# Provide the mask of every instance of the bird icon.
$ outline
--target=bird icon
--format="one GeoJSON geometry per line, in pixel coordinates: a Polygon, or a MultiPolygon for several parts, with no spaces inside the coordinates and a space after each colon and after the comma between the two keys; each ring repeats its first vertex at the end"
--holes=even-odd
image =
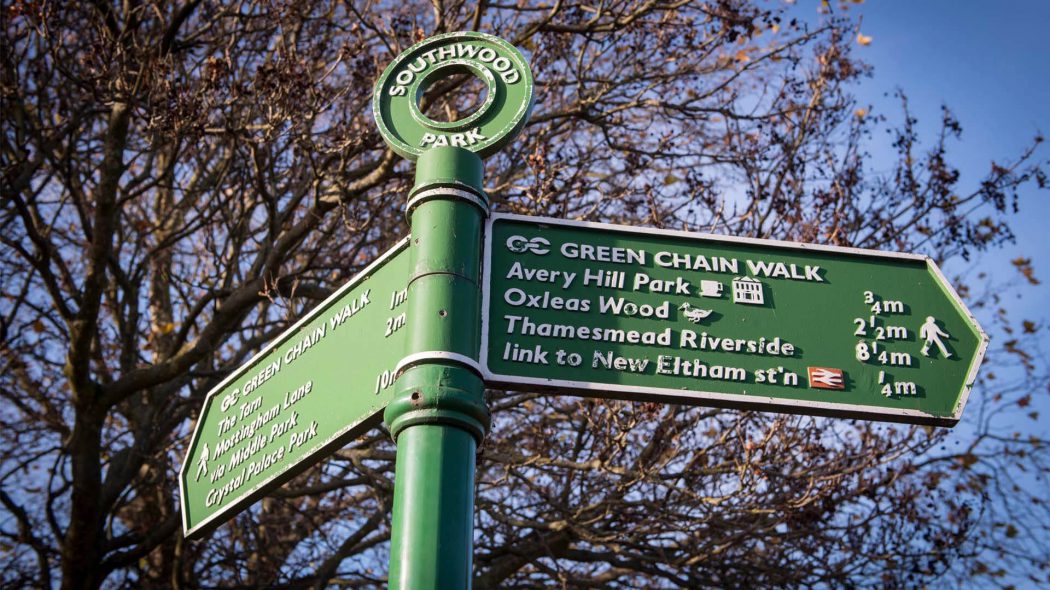
{"type": "Polygon", "coordinates": [[[679,309],[683,314],[686,319],[695,324],[699,324],[713,313],[713,310],[709,310],[692,307],[690,303],[686,302],[679,307],[679,309]]]}

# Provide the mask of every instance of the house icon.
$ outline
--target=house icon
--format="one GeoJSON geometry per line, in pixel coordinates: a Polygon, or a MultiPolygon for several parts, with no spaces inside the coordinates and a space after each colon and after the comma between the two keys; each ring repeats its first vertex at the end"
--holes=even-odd
{"type": "Polygon", "coordinates": [[[761,305],[764,303],[764,299],[763,284],[756,279],[749,277],[737,277],[732,281],[733,297],[734,303],[739,303],[761,305]]]}

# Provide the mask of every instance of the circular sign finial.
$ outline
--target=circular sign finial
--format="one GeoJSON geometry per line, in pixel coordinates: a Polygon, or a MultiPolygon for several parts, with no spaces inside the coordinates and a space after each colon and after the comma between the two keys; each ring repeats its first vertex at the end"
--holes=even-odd
{"type": "Polygon", "coordinates": [[[494,153],[510,142],[525,125],[533,103],[533,79],[528,63],[516,48],[498,37],[476,32],[456,32],[434,36],[412,46],[403,52],[385,69],[374,90],[373,113],[385,141],[396,153],[415,161],[427,148],[443,146],[463,147],[483,158],[494,153]],[[450,122],[434,121],[420,110],[419,101],[427,87],[439,79],[459,73],[472,73],[487,86],[486,97],[478,109],[465,118],[450,122]]]}

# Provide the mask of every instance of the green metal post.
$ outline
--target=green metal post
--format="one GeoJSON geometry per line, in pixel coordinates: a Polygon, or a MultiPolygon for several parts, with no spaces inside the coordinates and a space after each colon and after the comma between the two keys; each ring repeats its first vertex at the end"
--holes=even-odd
{"type": "Polygon", "coordinates": [[[373,113],[386,145],[404,157],[416,161],[416,181],[408,202],[412,253],[407,306],[407,351],[399,365],[393,400],[387,407],[383,418],[397,444],[389,581],[391,589],[458,589],[471,587],[475,451],[489,428],[490,416],[483,399],[484,385],[479,367],[482,225],[490,207],[482,187],[483,159],[507,145],[525,126],[533,104],[533,79],[528,63],[517,49],[499,37],[470,31],[437,35],[411,46],[396,57],[380,76],[373,94],[373,113]],[[420,108],[420,100],[431,83],[454,74],[470,74],[488,86],[483,103],[463,119],[447,122],[433,120],[420,108]]]}
{"type": "Polygon", "coordinates": [[[489,426],[489,414],[483,399],[484,385],[477,368],[480,310],[480,260],[482,225],[489,208],[482,187],[482,161],[476,154],[458,147],[438,147],[426,151],[417,160],[416,181],[408,203],[412,240],[412,273],[408,288],[408,346],[405,370],[397,380],[395,399],[385,410],[384,419],[397,445],[389,582],[391,589],[469,588],[471,584],[475,453],[489,426]]]}

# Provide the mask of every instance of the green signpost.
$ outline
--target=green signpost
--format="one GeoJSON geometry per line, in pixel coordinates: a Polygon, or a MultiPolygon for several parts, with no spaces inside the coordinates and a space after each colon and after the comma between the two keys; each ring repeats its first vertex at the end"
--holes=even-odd
{"type": "Polygon", "coordinates": [[[207,397],[179,476],[186,536],[200,536],[382,419],[397,444],[389,582],[390,588],[467,588],[471,586],[475,452],[490,424],[482,393],[486,386],[919,423],[953,426],[959,419],[987,339],[931,260],[917,256],[490,214],[481,161],[510,142],[525,127],[533,102],[532,74],[524,57],[511,45],[491,35],[463,32],[434,36],[407,49],[384,70],[373,93],[373,114],[389,148],[416,163],[415,184],[406,201],[412,241],[406,238],[216,387],[207,397]],[[428,86],[453,74],[471,74],[485,83],[483,104],[462,120],[442,123],[427,116],[418,104],[428,86]]]}
{"type": "Polygon", "coordinates": [[[395,369],[406,347],[407,303],[406,279],[409,266],[408,238],[396,245],[212,390],[206,399],[180,473],[183,524],[186,535],[194,538],[217,526],[271,490],[378,423],[381,413],[392,397],[395,369]]]}
{"type": "Polygon", "coordinates": [[[541,389],[585,395],[950,426],[958,422],[984,352],[986,337],[933,262],[922,256],[505,215],[491,217],[485,238],[485,291],[482,359],[489,384],[520,389],[541,389]]]}
{"type": "Polygon", "coordinates": [[[390,588],[467,588],[471,585],[475,451],[488,430],[489,413],[483,399],[484,385],[478,363],[481,289],[480,260],[483,221],[490,209],[482,184],[483,158],[507,144],[523,128],[533,103],[532,75],[526,61],[513,46],[493,36],[476,33],[455,33],[432,37],[404,51],[383,73],[374,92],[373,109],[382,134],[392,149],[417,162],[415,184],[406,203],[414,246],[408,287],[411,303],[408,347],[395,388],[395,397],[385,411],[384,420],[397,444],[389,581],[390,588]],[[420,111],[418,101],[429,83],[451,73],[471,73],[486,83],[485,102],[467,118],[449,124],[432,120],[420,111]]]}

